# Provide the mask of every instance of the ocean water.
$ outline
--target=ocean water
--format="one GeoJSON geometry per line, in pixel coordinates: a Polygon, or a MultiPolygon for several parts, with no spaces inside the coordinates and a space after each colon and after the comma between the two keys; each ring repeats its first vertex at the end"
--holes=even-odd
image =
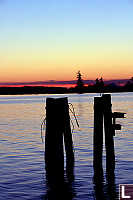
{"type": "MultiPolygon", "coordinates": [[[[70,113],[71,118],[74,124],[73,139],[75,156],[74,179],[64,194],[62,194],[61,199],[64,200],[67,193],[71,193],[67,199],[76,200],[82,199],[83,200],[87,200],[100,199],[97,195],[98,185],[94,184],[93,161],[93,106],[94,96],[99,96],[99,94],[69,94],[67,95],[25,95],[21,96],[17,95],[13,96],[0,96],[0,200],[36,200],[57,199],[54,195],[50,194],[51,190],[46,180],[44,153],[44,145],[41,139],[41,123],[45,116],[45,101],[47,97],[68,97],[68,101],[73,104],[80,127],[77,127],[72,114],[70,113]]],[[[116,136],[114,137],[115,145],[116,165],[115,174],[113,178],[113,182],[109,183],[106,177],[105,161],[106,159],[105,148],[104,146],[103,159],[104,179],[102,184],[100,185],[106,199],[118,199],[119,191],[119,184],[133,184],[133,93],[114,93],[112,96],[112,110],[118,112],[123,112],[127,113],[125,119],[117,119],[117,123],[122,124],[122,130],[116,132],[116,136]]]]}

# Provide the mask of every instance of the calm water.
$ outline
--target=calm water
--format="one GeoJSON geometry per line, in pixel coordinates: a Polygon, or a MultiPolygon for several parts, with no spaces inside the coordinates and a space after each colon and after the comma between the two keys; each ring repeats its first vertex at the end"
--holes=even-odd
{"type": "MultiPolygon", "coordinates": [[[[41,122],[45,113],[45,103],[46,97],[62,97],[65,95],[25,95],[23,96],[0,96],[0,200],[36,200],[47,199],[49,189],[47,185],[45,174],[44,149],[44,145],[41,140],[40,133],[40,128],[41,122]]],[[[72,195],[70,199],[77,200],[81,199],[86,200],[96,199],[96,187],[93,181],[93,105],[93,98],[98,94],[83,94],[79,95],[75,94],[67,95],[69,102],[73,104],[81,128],[77,128],[74,121],[75,127],[73,136],[75,155],[75,178],[71,185],[70,191],[72,195]]],[[[118,123],[122,124],[122,130],[117,132],[115,138],[116,166],[115,177],[113,184],[114,193],[116,192],[116,200],[118,195],[118,184],[123,183],[133,183],[133,93],[123,93],[119,94],[112,94],[113,111],[119,111],[127,113],[126,118],[124,119],[117,119],[118,123]]],[[[108,190],[108,182],[106,179],[106,174],[104,174],[103,190],[107,199],[111,199],[108,190]]],[[[104,153],[103,160],[104,170],[105,172],[105,151],[104,153]]],[[[71,116],[72,120],[73,116],[71,116]]]]}

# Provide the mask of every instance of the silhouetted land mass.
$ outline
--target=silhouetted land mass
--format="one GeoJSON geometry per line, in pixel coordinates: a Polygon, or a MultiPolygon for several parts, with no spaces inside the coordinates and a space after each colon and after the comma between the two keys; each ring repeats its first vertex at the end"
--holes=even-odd
{"type": "Polygon", "coordinates": [[[125,84],[127,85],[121,86],[120,86],[113,84],[106,85],[101,88],[99,87],[96,86],[98,85],[83,86],[82,89],[77,87],[70,88],[60,87],[49,87],[37,86],[33,86],[15,87],[0,87],[0,95],[16,95],[33,94],[58,94],[75,93],[104,93],[125,92],[133,92],[133,84],[129,83],[125,84]]]}
{"type": "Polygon", "coordinates": [[[0,95],[19,95],[23,94],[21,95],[28,94],[56,94],[54,93],[61,94],[66,93],[68,92],[67,88],[61,87],[51,87],[35,86],[26,86],[22,87],[0,87],[0,95]]]}
{"type": "Polygon", "coordinates": [[[74,87],[69,88],[63,87],[52,87],[36,86],[32,86],[14,87],[0,87],[0,95],[15,95],[34,94],[57,94],[76,93],[102,93],[127,92],[133,92],[133,77],[126,82],[123,86],[121,86],[115,83],[108,84],[103,81],[102,76],[99,80],[98,78],[96,79],[94,84],[93,85],[89,84],[88,86],[85,86],[83,81],[82,78],[80,71],[77,74],[77,85],[74,87]]]}

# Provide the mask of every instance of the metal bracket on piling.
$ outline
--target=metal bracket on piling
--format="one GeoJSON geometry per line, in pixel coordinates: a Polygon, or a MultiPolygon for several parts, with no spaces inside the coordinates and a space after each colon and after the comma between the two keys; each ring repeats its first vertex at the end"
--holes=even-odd
{"type": "Polygon", "coordinates": [[[115,130],[121,130],[121,125],[120,124],[116,124],[116,118],[125,118],[125,116],[123,116],[127,113],[117,112],[113,112],[112,114],[113,122],[112,127],[113,125],[113,130],[114,130],[113,134],[115,137],[115,130]]]}

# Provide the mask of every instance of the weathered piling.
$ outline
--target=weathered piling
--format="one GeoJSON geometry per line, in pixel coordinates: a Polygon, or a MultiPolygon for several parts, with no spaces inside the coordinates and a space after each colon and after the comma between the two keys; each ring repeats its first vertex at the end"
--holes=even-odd
{"type": "MultiPolygon", "coordinates": [[[[103,176],[102,177],[103,172],[102,165],[102,159],[103,139],[103,118],[104,120],[104,127],[105,137],[106,157],[106,172],[107,180],[109,184],[108,185],[113,188],[114,186],[114,181],[113,177],[116,175],[114,175],[115,165],[115,157],[114,142],[115,130],[121,130],[121,126],[120,124],[116,124],[116,119],[119,118],[123,118],[126,113],[116,112],[112,113],[111,95],[109,94],[103,94],[102,97],[95,97],[94,100],[94,143],[94,151],[93,149],[94,155],[93,161],[94,171],[94,183],[96,184],[100,184],[98,183],[102,182],[103,176]]],[[[115,195],[115,190],[114,193],[115,195]]]]}
{"type": "Polygon", "coordinates": [[[67,167],[69,171],[74,162],[73,146],[72,141],[69,112],[68,99],[66,98],[47,98],[46,101],[46,125],[45,146],[45,156],[46,172],[51,176],[56,175],[59,180],[60,177],[64,177],[64,160],[63,139],[63,135],[64,137],[66,155],[67,167]]]}
{"type": "Polygon", "coordinates": [[[109,94],[104,94],[103,96],[102,94],[103,102],[104,118],[104,122],[105,138],[106,155],[106,167],[107,171],[114,171],[115,167],[115,160],[114,143],[114,137],[113,139],[114,133],[114,129],[112,123],[112,112],[111,95],[109,94]]]}
{"type": "Polygon", "coordinates": [[[102,159],[103,143],[103,99],[100,97],[95,97],[94,100],[94,139],[93,137],[94,143],[94,147],[93,147],[94,149],[93,154],[94,152],[93,162],[94,170],[96,177],[98,172],[99,177],[103,178],[102,177],[102,172],[103,174],[102,165],[102,159]]]}
{"type": "Polygon", "coordinates": [[[64,109],[64,99],[60,99],[48,98],[46,100],[46,126],[45,145],[45,162],[47,173],[52,175],[58,172],[61,174],[64,174],[64,161],[63,142],[63,120],[62,116],[64,109]]]}
{"type": "Polygon", "coordinates": [[[65,145],[66,157],[66,172],[69,179],[73,179],[73,175],[74,161],[73,143],[72,138],[71,127],[70,122],[69,109],[68,100],[69,99],[65,98],[64,103],[65,104],[64,109],[64,117],[63,115],[64,121],[64,141],[65,145]]]}

